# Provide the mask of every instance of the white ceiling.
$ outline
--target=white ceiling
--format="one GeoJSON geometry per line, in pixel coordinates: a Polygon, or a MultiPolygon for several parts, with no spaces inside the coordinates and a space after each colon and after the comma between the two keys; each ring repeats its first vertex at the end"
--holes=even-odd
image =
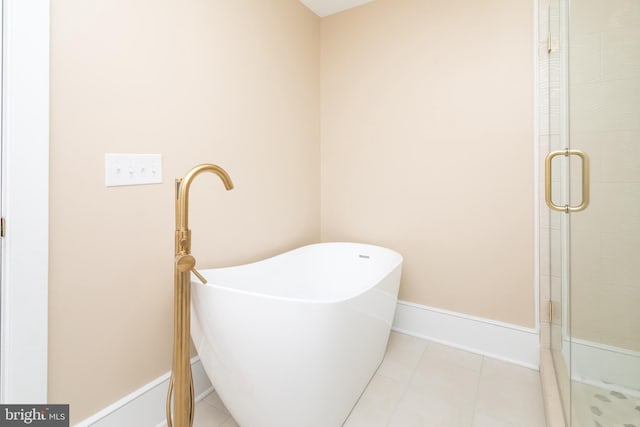
{"type": "Polygon", "coordinates": [[[354,7],[367,3],[374,0],[298,0],[319,16],[322,17],[329,15],[354,7]]]}

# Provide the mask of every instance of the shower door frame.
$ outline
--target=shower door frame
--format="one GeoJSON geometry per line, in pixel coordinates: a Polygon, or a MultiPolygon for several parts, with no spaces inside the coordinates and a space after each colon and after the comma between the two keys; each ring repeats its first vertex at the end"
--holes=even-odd
{"type": "MultiPolygon", "coordinates": [[[[550,332],[548,345],[551,351],[554,374],[562,409],[562,415],[568,426],[571,422],[571,387],[570,382],[571,375],[570,276],[570,234],[571,214],[551,210],[542,202],[549,215],[549,303],[554,304],[549,313],[550,332]],[[553,299],[559,295],[560,301],[553,299]],[[562,363],[565,367],[560,367],[557,363],[562,363]]],[[[549,131],[548,152],[570,149],[569,132],[569,5],[570,0],[551,0],[549,4],[548,19],[549,30],[547,44],[550,56],[552,51],[558,54],[557,61],[554,65],[549,55],[549,95],[548,99],[549,131]],[[552,93],[553,88],[558,91],[555,99],[552,93]]],[[[558,194],[556,203],[563,205],[570,204],[569,175],[570,177],[569,157],[559,156],[552,160],[560,179],[555,183],[558,194]]]]}

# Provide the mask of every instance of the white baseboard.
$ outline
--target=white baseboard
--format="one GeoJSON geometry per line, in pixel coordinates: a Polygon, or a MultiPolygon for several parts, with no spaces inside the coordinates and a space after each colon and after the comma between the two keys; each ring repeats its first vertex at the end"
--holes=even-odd
{"type": "Polygon", "coordinates": [[[393,326],[393,330],[498,359],[538,370],[540,357],[539,333],[537,329],[531,329],[496,321],[466,315],[403,301],[398,301],[393,326]]]}
{"type": "MultiPolygon", "coordinates": [[[[593,385],[610,390],[632,395],[640,398],[640,370],[636,367],[640,366],[640,352],[625,349],[580,339],[572,338],[570,357],[572,380],[593,385]]],[[[565,341],[564,348],[568,348],[569,343],[565,341]]]]}
{"type": "MultiPolygon", "coordinates": [[[[92,416],[74,425],[75,427],[166,427],[165,410],[165,405],[170,373],[167,373],[128,395],[92,416]]],[[[201,400],[213,390],[212,386],[197,355],[191,361],[196,401],[201,400]]]]}

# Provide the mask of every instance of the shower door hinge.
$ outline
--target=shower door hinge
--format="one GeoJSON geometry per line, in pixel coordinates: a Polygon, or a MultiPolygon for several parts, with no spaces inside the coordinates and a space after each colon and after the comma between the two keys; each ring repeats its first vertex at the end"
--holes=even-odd
{"type": "Polygon", "coordinates": [[[550,32],[548,32],[547,45],[547,49],[548,53],[551,53],[553,49],[552,33],[550,32]]]}
{"type": "Polygon", "coordinates": [[[0,237],[5,237],[6,233],[6,221],[4,217],[1,217],[0,220],[0,237]]]}

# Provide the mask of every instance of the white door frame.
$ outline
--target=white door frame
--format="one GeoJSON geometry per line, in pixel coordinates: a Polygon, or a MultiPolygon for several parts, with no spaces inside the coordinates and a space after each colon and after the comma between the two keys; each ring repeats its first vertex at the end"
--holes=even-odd
{"type": "Polygon", "coordinates": [[[0,403],[47,403],[48,289],[48,245],[49,129],[49,29],[50,9],[49,0],[2,0],[3,15],[2,130],[3,161],[2,216],[6,218],[7,232],[2,244],[2,263],[0,321],[0,403]]]}

